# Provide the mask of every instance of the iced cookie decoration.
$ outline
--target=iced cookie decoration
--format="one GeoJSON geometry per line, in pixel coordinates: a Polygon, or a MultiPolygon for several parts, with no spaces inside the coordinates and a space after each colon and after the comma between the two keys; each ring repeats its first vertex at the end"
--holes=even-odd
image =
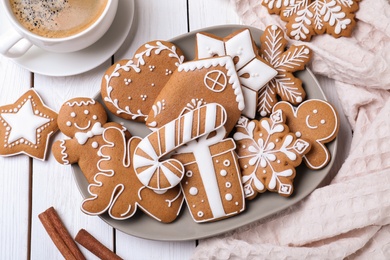
{"type": "Polygon", "coordinates": [[[142,184],[154,190],[166,190],[178,185],[182,179],[184,174],[184,168],[181,162],[173,158],[161,159],[167,154],[172,152],[181,146],[200,137],[220,128],[224,126],[227,116],[223,107],[218,104],[213,103],[201,106],[182,115],[153,132],[144,138],[138,145],[135,150],[134,161],[134,168],[137,175],[142,184]]]}
{"type": "Polygon", "coordinates": [[[262,60],[257,54],[257,47],[254,43],[249,29],[243,29],[232,33],[224,38],[222,38],[206,33],[201,32],[196,34],[196,55],[197,59],[209,58],[216,56],[222,56],[229,55],[233,59],[242,87],[242,91],[245,98],[245,108],[241,113],[250,118],[254,118],[256,114],[256,110],[258,97],[258,91],[277,74],[276,70],[271,67],[262,60]]]}
{"type": "Polygon", "coordinates": [[[339,128],[339,120],[337,111],[329,102],[316,99],[311,99],[304,102],[296,108],[286,102],[279,102],[274,108],[274,110],[283,110],[283,112],[286,116],[286,120],[291,132],[295,133],[296,136],[305,140],[311,143],[311,150],[303,158],[307,166],[312,169],[321,169],[327,165],[331,158],[330,153],[325,144],[330,142],[336,138],[339,128]]]}
{"type": "Polygon", "coordinates": [[[255,120],[250,121],[246,118],[242,117],[236,127],[236,131],[233,137],[236,142],[238,158],[241,170],[242,177],[242,181],[246,198],[253,199],[260,192],[271,191],[287,197],[293,193],[293,183],[296,173],[295,168],[301,164],[302,158],[310,149],[310,144],[303,139],[297,138],[295,134],[291,132],[285,122],[285,118],[281,110],[277,110],[268,118],[264,118],[259,121],[255,120]]]}
{"type": "Polygon", "coordinates": [[[90,184],[93,180],[93,177],[98,171],[96,167],[99,157],[98,152],[100,147],[104,142],[102,135],[104,128],[110,125],[120,125],[115,123],[107,123],[107,115],[102,105],[94,100],[95,99],[79,97],[68,100],[62,106],[59,112],[58,119],[58,124],[60,131],[70,139],[57,140],[53,145],[52,150],[54,156],[59,163],[66,165],[77,163],[90,184]]]}
{"type": "Polygon", "coordinates": [[[292,39],[304,41],[310,41],[312,36],[326,33],[331,35],[336,38],[343,36],[350,36],[355,25],[355,13],[359,8],[358,4],[359,0],[295,0],[291,1],[273,0],[265,0],[261,3],[268,9],[269,13],[280,15],[281,19],[286,22],[287,34],[292,39]]]}
{"type": "MultiPolygon", "coordinates": [[[[165,41],[151,41],[141,46],[136,52],[133,59],[120,61],[111,66],[106,72],[102,80],[101,89],[102,98],[109,111],[122,118],[141,122],[145,122],[148,114],[158,94],[180,64],[184,62],[184,57],[180,49],[173,44],[165,41]]],[[[160,101],[163,105],[164,101],[160,101]]]]}
{"type": "Polygon", "coordinates": [[[88,190],[91,196],[83,201],[81,209],[84,212],[91,215],[99,215],[107,212],[112,218],[120,220],[131,218],[139,208],[140,209],[157,220],[165,223],[172,222],[178,215],[183,203],[183,195],[179,186],[164,192],[158,193],[144,186],[138,179],[132,166],[133,162],[134,149],[140,143],[141,139],[137,137],[128,138],[124,131],[118,127],[110,126],[105,129],[102,135],[105,142],[99,149],[101,157],[97,165],[99,172],[95,175],[94,180],[89,186],[88,190]]]}
{"type": "Polygon", "coordinates": [[[193,110],[203,105],[210,103],[216,103],[221,105],[226,111],[228,120],[225,125],[227,132],[231,131],[241,114],[245,106],[244,99],[239,80],[231,56],[225,56],[213,58],[186,62],[180,65],[176,71],[174,71],[170,79],[157,97],[145,125],[151,128],[159,128],[171,121],[174,120],[187,111],[193,110]]]}
{"type": "Polygon", "coordinates": [[[261,43],[260,53],[263,58],[277,71],[277,75],[260,90],[257,108],[260,115],[264,117],[272,113],[272,108],[278,101],[278,95],[282,101],[287,101],[295,105],[300,104],[305,99],[306,95],[304,88],[302,86],[302,81],[293,75],[294,72],[304,69],[306,64],[311,60],[312,52],[307,46],[303,45],[298,46],[292,45],[286,51],[287,44],[287,40],[285,39],[283,30],[276,25],[272,25],[267,27],[260,39],[261,43]]]}
{"type": "Polygon", "coordinates": [[[181,184],[182,189],[185,195],[185,199],[189,210],[195,222],[209,222],[234,216],[245,210],[245,202],[240,171],[235,150],[235,144],[232,138],[224,139],[226,133],[223,127],[214,132],[199,138],[179,148],[173,156],[175,158],[182,162],[185,168],[185,174],[181,184]]]}
{"type": "Polygon", "coordinates": [[[0,106],[0,134],[2,142],[0,145],[0,155],[5,156],[10,156],[20,154],[24,154],[37,159],[44,160],[51,135],[58,130],[57,121],[57,113],[45,105],[39,95],[34,89],[31,89],[23,94],[15,103],[7,105],[0,106]]]}

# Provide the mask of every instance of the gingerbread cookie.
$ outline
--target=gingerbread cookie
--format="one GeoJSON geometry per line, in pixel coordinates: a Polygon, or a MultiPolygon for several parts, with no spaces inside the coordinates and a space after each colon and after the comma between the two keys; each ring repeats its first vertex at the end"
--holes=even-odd
{"type": "Polygon", "coordinates": [[[184,171],[184,167],[178,160],[170,158],[164,160],[160,160],[166,155],[172,152],[181,146],[200,137],[220,128],[224,126],[227,116],[224,108],[218,104],[213,103],[201,106],[182,115],[161,127],[144,138],[135,149],[134,162],[134,169],[141,183],[150,188],[156,190],[164,190],[169,189],[178,185],[183,177],[184,171]]]}
{"type": "Polygon", "coordinates": [[[127,60],[122,60],[114,64],[106,71],[101,84],[101,94],[105,104],[112,113],[122,118],[141,122],[145,122],[148,114],[158,94],[164,86],[178,66],[184,61],[184,57],[180,49],[173,44],[165,41],[152,41],[146,43],[137,50],[133,59],[127,60]]]}
{"type": "Polygon", "coordinates": [[[82,211],[91,215],[99,215],[107,212],[112,218],[120,220],[127,219],[133,216],[139,207],[143,211],[157,220],[166,223],[171,222],[176,219],[183,203],[183,195],[179,186],[162,193],[158,193],[144,186],[138,179],[133,168],[133,157],[135,148],[142,140],[137,137],[132,137],[129,141],[126,133],[120,128],[112,126],[106,128],[102,134],[105,144],[100,147],[99,152],[101,158],[98,162],[97,167],[99,170],[94,178],[94,182],[89,185],[88,189],[91,196],[83,201],[82,206],[82,211]]]}
{"type": "Polygon", "coordinates": [[[185,174],[181,184],[182,189],[185,195],[185,199],[188,207],[195,222],[209,222],[234,216],[245,210],[245,202],[240,171],[238,164],[234,141],[230,138],[224,140],[225,132],[225,128],[221,128],[214,132],[206,135],[186,144],[178,149],[172,157],[182,162],[185,168],[185,174]]]}
{"type": "Polygon", "coordinates": [[[195,109],[205,104],[212,103],[220,104],[226,111],[228,120],[225,125],[227,132],[231,131],[241,114],[245,106],[244,99],[239,80],[231,56],[223,56],[214,58],[191,61],[181,64],[177,70],[173,72],[172,76],[156,99],[151,111],[146,122],[147,126],[153,128],[159,128],[188,111],[195,109]]]}
{"type": "Polygon", "coordinates": [[[0,135],[3,142],[0,146],[0,155],[5,156],[10,156],[20,154],[24,154],[37,159],[44,160],[46,154],[50,136],[58,130],[57,121],[57,113],[45,105],[39,95],[34,89],[31,89],[23,94],[15,103],[7,105],[0,106],[0,135]]]}
{"type": "Polygon", "coordinates": [[[267,64],[261,57],[257,55],[257,47],[254,43],[249,29],[243,29],[232,33],[224,38],[221,38],[211,34],[201,32],[196,34],[196,57],[199,59],[228,55],[233,59],[240,80],[245,101],[245,108],[242,112],[242,114],[253,119],[255,117],[258,97],[258,91],[277,74],[277,71],[267,64]]]}
{"type": "Polygon", "coordinates": [[[58,119],[58,124],[60,131],[71,139],[58,140],[54,143],[52,148],[53,154],[58,162],[65,165],[77,163],[90,184],[93,180],[93,176],[99,171],[96,167],[98,160],[100,159],[98,154],[99,148],[104,142],[102,135],[104,129],[110,125],[120,125],[116,123],[107,123],[107,115],[102,105],[93,99],[80,97],[67,100],[62,106],[59,112],[58,119]]]}
{"type": "Polygon", "coordinates": [[[301,164],[302,158],[310,149],[310,143],[302,139],[296,137],[289,129],[285,122],[285,117],[281,110],[277,110],[268,118],[264,118],[259,121],[255,120],[250,121],[242,117],[236,127],[236,132],[233,136],[237,146],[236,150],[241,169],[243,186],[246,198],[253,199],[259,192],[261,193],[267,190],[275,192],[283,196],[290,196],[293,192],[293,182],[296,172],[295,168],[301,164]]]}
{"type": "Polygon", "coordinates": [[[337,110],[328,102],[323,100],[311,99],[304,102],[296,108],[295,108],[290,104],[286,102],[281,102],[275,105],[274,110],[282,110],[286,117],[286,122],[293,133],[298,137],[310,142],[312,147],[310,151],[303,158],[307,166],[312,169],[320,169],[326,166],[331,159],[331,155],[325,144],[330,142],[336,138],[339,128],[339,120],[337,110]]]}
{"type": "Polygon", "coordinates": [[[260,54],[277,72],[276,76],[260,90],[258,102],[258,111],[261,116],[267,116],[272,112],[272,108],[278,101],[278,95],[283,101],[287,101],[295,105],[299,104],[306,98],[306,93],[302,86],[302,81],[293,75],[294,72],[304,69],[306,64],[310,61],[312,54],[311,50],[307,46],[303,45],[298,46],[292,45],[286,51],[287,43],[288,43],[284,36],[284,31],[276,25],[272,25],[267,27],[260,39],[261,45],[260,54]]]}
{"type": "Polygon", "coordinates": [[[287,22],[286,26],[288,36],[292,39],[304,41],[310,41],[312,36],[326,33],[331,35],[336,38],[343,36],[350,36],[355,25],[355,13],[359,8],[358,4],[359,0],[344,0],[340,1],[330,0],[310,0],[292,1],[270,0],[264,0],[262,3],[268,10],[272,14],[278,14],[283,21],[287,22]]]}

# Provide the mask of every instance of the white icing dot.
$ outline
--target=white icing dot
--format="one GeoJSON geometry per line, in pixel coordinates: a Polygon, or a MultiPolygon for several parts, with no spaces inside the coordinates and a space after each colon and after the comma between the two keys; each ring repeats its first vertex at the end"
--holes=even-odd
{"type": "Polygon", "coordinates": [[[302,136],[301,132],[298,131],[295,133],[296,137],[300,138],[302,136]]]}
{"type": "Polygon", "coordinates": [[[95,120],[97,120],[98,117],[95,115],[94,114],[92,118],[95,120]]]}
{"type": "Polygon", "coordinates": [[[314,109],[316,110],[313,110],[313,113],[316,114],[318,113],[318,110],[314,109]]]}
{"type": "Polygon", "coordinates": [[[7,128],[6,126],[6,130],[9,131],[12,129],[8,126],[7,128]]]}
{"type": "Polygon", "coordinates": [[[88,110],[84,110],[84,114],[88,115],[89,113],[89,111],[88,110]]]}
{"type": "Polygon", "coordinates": [[[239,203],[240,202],[235,202],[235,206],[236,204],[238,207],[239,203]]]}
{"type": "Polygon", "coordinates": [[[277,30],[278,27],[276,25],[272,25],[271,29],[273,30],[277,30]]]}
{"type": "Polygon", "coordinates": [[[223,163],[224,166],[230,166],[230,162],[227,158],[223,163]]]}
{"type": "Polygon", "coordinates": [[[263,173],[266,174],[266,170],[263,170],[263,173]]]}
{"type": "Polygon", "coordinates": [[[245,149],[246,147],[246,145],[242,145],[242,148],[245,149]]]}
{"type": "Polygon", "coordinates": [[[74,118],[75,116],[76,118],[76,113],[75,112],[71,112],[70,116],[74,118]]]}
{"type": "Polygon", "coordinates": [[[22,137],[20,140],[20,144],[21,142],[23,144],[25,141],[22,137]]]}
{"type": "Polygon", "coordinates": [[[198,189],[195,187],[191,187],[189,190],[189,194],[193,195],[194,196],[198,194],[198,189]]]}
{"type": "Polygon", "coordinates": [[[67,121],[66,124],[69,128],[72,124],[70,121],[67,121]]]}
{"type": "Polygon", "coordinates": [[[225,199],[228,201],[231,201],[233,198],[232,194],[229,193],[225,195],[225,199]]]}
{"type": "Polygon", "coordinates": [[[279,165],[281,161],[279,160],[277,160],[277,162],[279,165]]]}
{"type": "Polygon", "coordinates": [[[232,186],[233,185],[229,182],[226,182],[225,185],[226,188],[231,188],[232,186]]]}
{"type": "Polygon", "coordinates": [[[296,102],[300,102],[298,103],[302,102],[302,97],[297,97],[296,100],[296,102]]]}
{"type": "Polygon", "coordinates": [[[303,54],[309,54],[310,50],[307,48],[306,47],[303,51],[303,54]]]}
{"type": "Polygon", "coordinates": [[[192,177],[193,173],[192,171],[187,171],[186,174],[187,177],[192,177]]]}
{"type": "Polygon", "coordinates": [[[226,176],[227,175],[227,171],[225,170],[221,170],[220,173],[221,176],[226,176]]]}
{"type": "Polygon", "coordinates": [[[244,165],[244,168],[247,169],[248,167],[248,165],[244,165]]]}
{"type": "Polygon", "coordinates": [[[201,211],[200,210],[197,214],[198,217],[203,217],[204,215],[205,214],[201,211]]]}
{"type": "Polygon", "coordinates": [[[97,147],[98,149],[99,144],[98,146],[98,141],[97,143],[96,141],[92,143],[92,147],[96,149],[97,147]]]}
{"type": "Polygon", "coordinates": [[[324,119],[320,121],[321,124],[325,124],[326,122],[324,119]]]}

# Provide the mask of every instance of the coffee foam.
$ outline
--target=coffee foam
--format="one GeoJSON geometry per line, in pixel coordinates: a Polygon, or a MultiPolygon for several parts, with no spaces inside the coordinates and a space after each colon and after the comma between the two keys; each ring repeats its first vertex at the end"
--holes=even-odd
{"type": "Polygon", "coordinates": [[[100,16],[103,12],[107,4],[107,0],[62,0],[58,1],[50,0],[10,0],[11,6],[16,17],[23,26],[31,32],[44,37],[53,38],[58,38],[67,37],[83,31],[93,24],[100,16]]]}

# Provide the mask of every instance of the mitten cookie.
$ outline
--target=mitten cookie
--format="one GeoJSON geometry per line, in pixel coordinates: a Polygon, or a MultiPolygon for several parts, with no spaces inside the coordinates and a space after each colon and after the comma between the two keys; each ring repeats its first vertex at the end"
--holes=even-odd
{"type": "Polygon", "coordinates": [[[176,219],[183,203],[183,195],[179,187],[174,188],[162,193],[157,193],[144,186],[138,179],[132,166],[134,150],[141,140],[139,137],[132,137],[129,141],[123,130],[117,127],[110,126],[104,130],[103,135],[105,143],[100,149],[101,158],[97,165],[99,170],[94,178],[94,182],[89,185],[88,189],[91,196],[83,201],[82,206],[83,212],[92,215],[98,215],[107,212],[112,218],[121,220],[130,218],[134,215],[138,208],[159,221],[166,223],[171,222],[176,219]]]}
{"type": "Polygon", "coordinates": [[[257,101],[258,97],[258,91],[277,74],[276,70],[271,67],[257,54],[258,50],[253,40],[249,29],[243,29],[232,33],[224,38],[221,38],[211,34],[201,32],[196,34],[196,55],[197,59],[209,58],[211,57],[229,55],[233,60],[240,80],[245,101],[245,107],[241,114],[251,118],[254,118],[256,114],[257,101]]]}
{"type": "Polygon", "coordinates": [[[326,33],[331,35],[336,38],[343,36],[350,36],[355,25],[355,13],[359,8],[358,4],[359,0],[307,0],[293,1],[271,0],[265,0],[261,3],[268,8],[269,13],[280,15],[281,19],[287,22],[286,26],[288,35],[292,39],[306,41],[310,41],[312,36],[326,33]]]}
{"type": "Polygon", "coordinates": [[[307,46],[303,45],[298,46],[292,45],[286,51],[287,43],[288,43],[284,36],[284,33],[282,29],[275,25],[271,25],[266,28],[260,39],[261,43],[260,53],[262,58],[264,58],[277,71],[277,75],[260,90],[258,102],[258,111],[261,116],[267,116],[272,112],[272,108],[278,101],[278,95],[283,101],[287,101],[295,105],[299,104],[306,98],[306,93],[302,86],[302,81],[294,76],[292,73],[304,69],[306,64],[310,61],[312,54],[311,50],[307,46]]]}
{"type": "Polygon", "coordinates": [[[22,95],[15,103],[7,105],[0,106],[0,135],[2,142],[0,145],[0,155],[4,156],[8,156],[20,154],[25,154],[44,161],[50,136],[58,130],[57,121],[57,113],[55,112],[45,105],[36,91],[32,89],[22,95]]]}
{"type": "Polygon", "coordinates": [[[233,137],[236,142],[238,158],[241,169],[243,186],[246,198],[253,199],[259,192],[270,191],[276,192],[283,196],[290,196],[293,192],[293,182],[296,172],[295,168],[301,164],[302,158],[310,149],[310,144],[306,141],[300,138],[296,138],[295,134],[291,133],[288,127],[285,123],[285,118],[281,110],[277,110],[268,118],[264,118],[259,121],[255,120],[250,121],[242,117],[236,127],[236,132],[233,137]]]}
{"type": "Polygon", "coordinates": [[[80,166],[81,170],[90,184],[93,180],[93,176],[99,171],[96,166],[99,159],[100,159],[98,153],[100,146],[105,143],[101,135],[102,135],[104,129],[110,125],[120,125],[116,123],[107,123],[107,115],[102,105],[93,99],[80,97],[67,100],[62,106],[59,112],[58,119],[58,125],[61,132],[71,138],[69,139],[58,140],[53,144],[52,151],[54,156],[59,163],[67,165],[76,163],[80,166]]]}
{"type": "Polygon", "coordinates": [[[244,99],[241,89],[240,83],[231,57],[227,56],[198,60],[182,63],[174,73],[156,99],[151,111],[146,122],[147,126],[153,128],[159,128],[188,111],[195,109],[205,104],[214,103],[220,104],[226,111],[228,120],[225,125],[227,132],[231,131],[241,114],[245,106],[244,99]]]}
{"type": "Polygon", "coordinates": [[[303,158],[307,166],[312,169],[321,169],[327,165],[331,158],[330,153],[325,144],[330,142],[336,138],[339,128],[339,118],[336,110],[329,102],[316,99],[311,99],[304,102],[296,108],[295,108],[290,104],[286,102],[281,102],[275,105],[274,110],[282,110],[284,115],[286,116],[286,122],[292,132],[298,137],[306,140],[311,143],[311,150],[303,158]]]}
{"type": "Polygon", "coordinates": [[[178,66],[184,61],[184,57],[180,49],[173,44],[165,41],[153,41],[146,43],[137,50],[132,60],[122,60],[113,65],[106,71],[101,83],[101,94],[105,104],[112,113],[122,118],[141,122],[145,122],[148,114],[158,94],[164,86],[178,66]]]}
{"type": "Polygon", "coordinates": [[[235,144],[232,138],[224,139],[225,133],[224,127],[219,130],[199,138],[179,148],[172,157],[182,162],[185,168],[185,175],[181,183],[187,205],[195,222],[209,222],[234,216],[245,210],[245,202],[241,180],[241,176],[235,152],[235,144]]]}

